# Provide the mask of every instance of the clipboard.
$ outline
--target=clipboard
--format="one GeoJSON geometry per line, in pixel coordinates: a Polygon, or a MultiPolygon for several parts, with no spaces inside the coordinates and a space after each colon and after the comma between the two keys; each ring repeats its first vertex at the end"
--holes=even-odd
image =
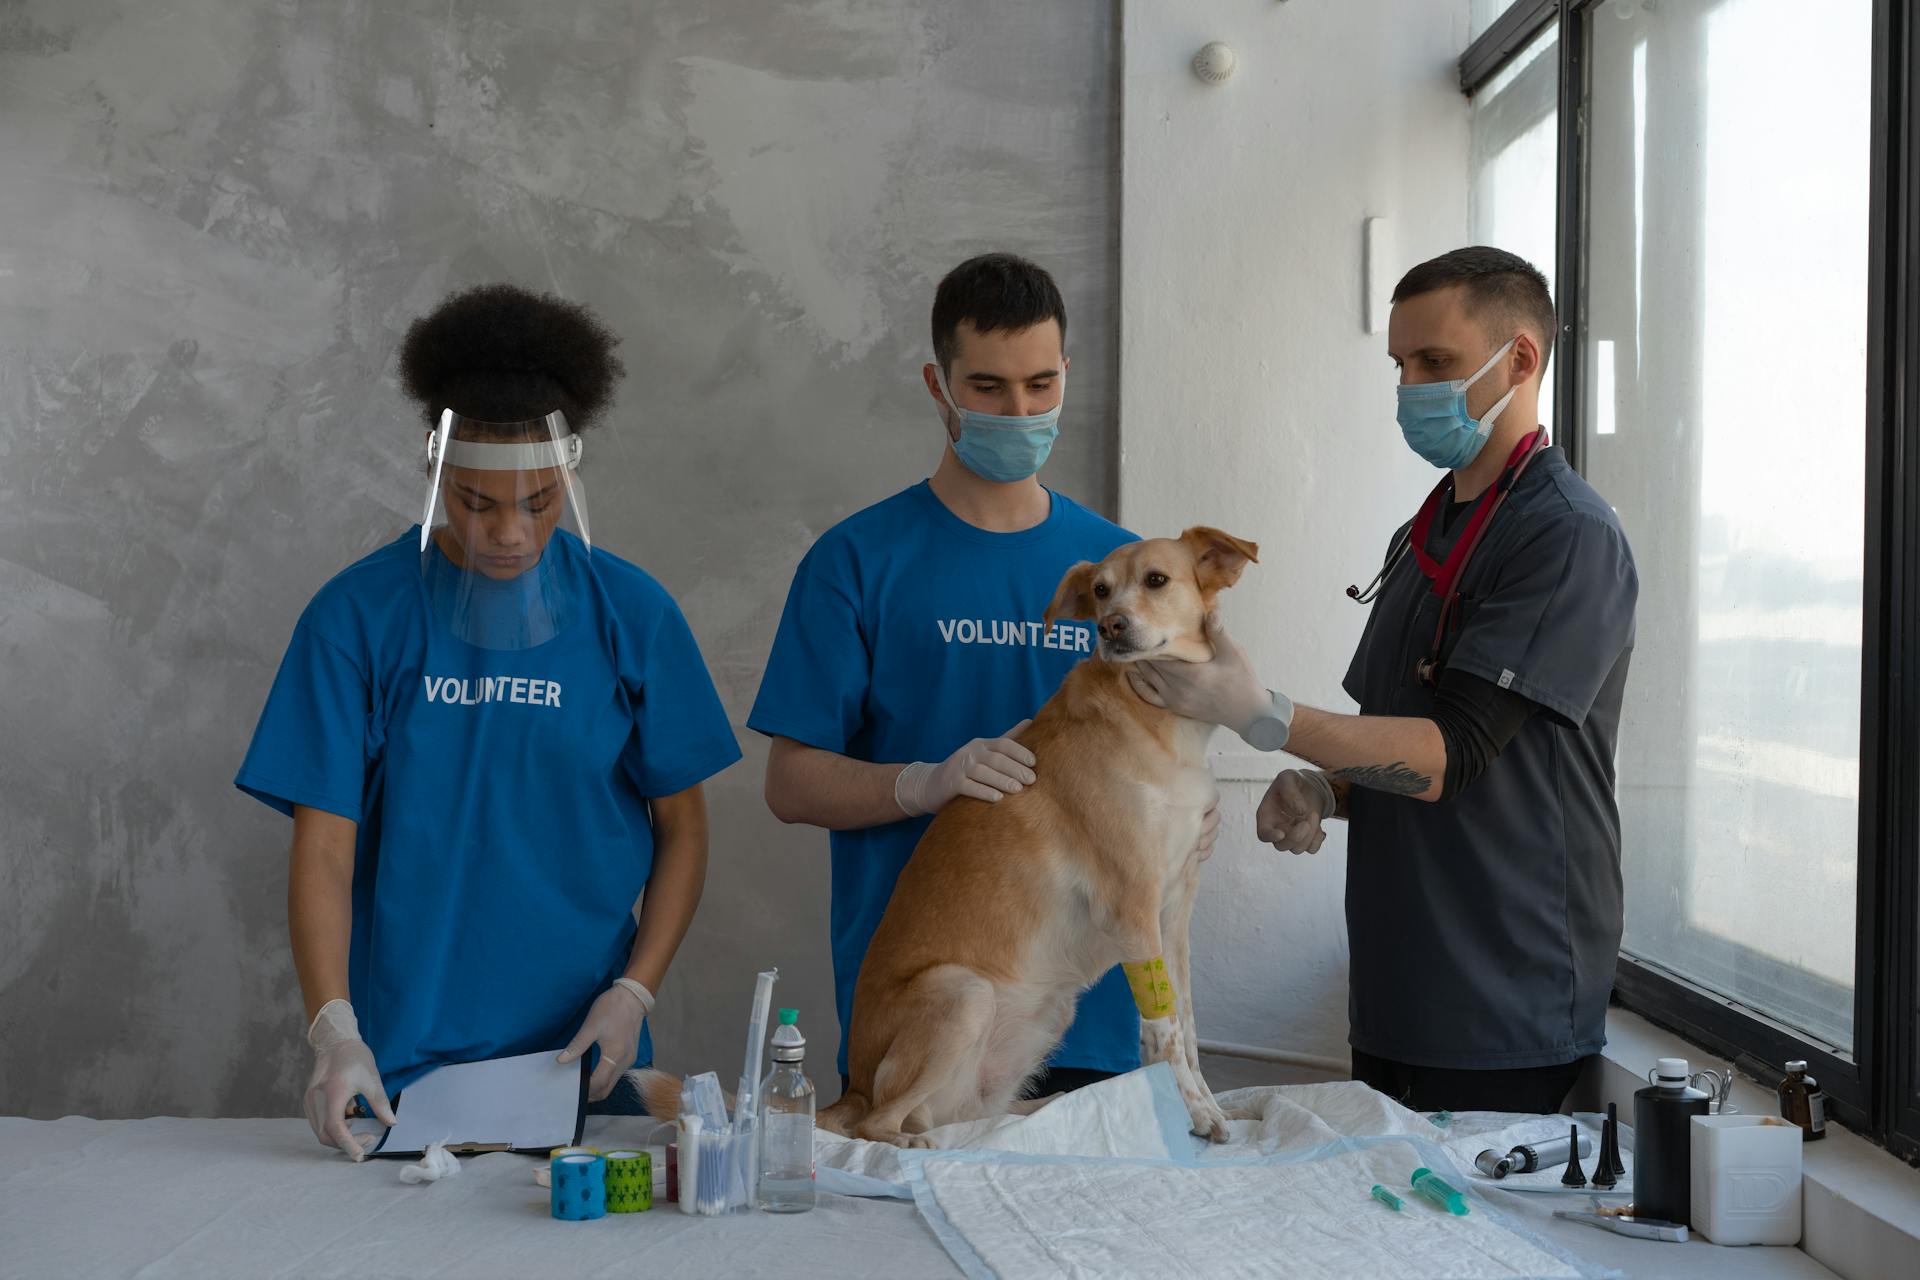
{"type": "Polygon", "coordinates": [[[368,1155],[419,1158],[430,1143],[444,1142],[448,1151],[461,1154],[509,1151],[545,1155],[552,1147],[578,1145],[584,1132],[589,1078],[589,1054],[575,1064],[559,1065],[553,1051],[439,1066],[413,1082],[392,1100],[397,1124],[389,1128],[373,1120],[380,1139],[368,1155]]]}

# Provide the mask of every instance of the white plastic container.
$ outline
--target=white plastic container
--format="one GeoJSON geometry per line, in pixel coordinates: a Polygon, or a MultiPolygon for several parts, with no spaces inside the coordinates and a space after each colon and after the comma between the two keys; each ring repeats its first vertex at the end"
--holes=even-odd
{"type": "Polygon", "coordinates": [[[1802,1233],[1802,1135],[1799,1127],[1768,1122],[1768,1117],[1735,1114],[1698,1116],[1691,1119],[1691,1226],[1716,1245],[1797,1245],[1802,1233]]]}

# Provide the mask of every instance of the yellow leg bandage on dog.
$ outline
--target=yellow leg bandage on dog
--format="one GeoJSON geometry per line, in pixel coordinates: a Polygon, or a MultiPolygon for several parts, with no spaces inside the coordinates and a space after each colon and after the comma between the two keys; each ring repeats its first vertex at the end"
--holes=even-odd
{"type": "Polygon", "coordinates": [[[1157,956],[1148,961],[1123,963],[1122,967],[1141,1016],[1146,1019],[1156,1019],[1170,1016],[1175,1011],[1176,1001],[1173,986],[1162,957],[1157,956]]]}

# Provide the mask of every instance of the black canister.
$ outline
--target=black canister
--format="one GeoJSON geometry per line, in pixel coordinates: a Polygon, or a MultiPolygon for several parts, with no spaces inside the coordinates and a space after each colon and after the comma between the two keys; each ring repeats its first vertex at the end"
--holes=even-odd
{"type": "Polygon", "coordinates": [[[1690,1087],[1687,1060],[1663,1057],[1655,1068],[1655,1082],[1634,1095],[1634,1145],[1633,1214],[1638,1218],[1689,1224],[1691,1205],[1691,1118],[1709,1114],[1709,1094],[1690,1087]]]}

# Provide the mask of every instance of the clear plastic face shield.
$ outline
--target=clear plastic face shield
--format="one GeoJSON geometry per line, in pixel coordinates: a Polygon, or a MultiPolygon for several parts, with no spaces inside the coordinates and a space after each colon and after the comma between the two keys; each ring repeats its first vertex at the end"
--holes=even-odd
{"type": "Polygon", "coordinates": [[[459,639],[486,649],[524,650],[550,641],[570,620],[591,545],[585,497],[578,475],[582,445],[560,412],[518,423],[485,422],[445,410],[427,441],[428,485],[420,537],[422,575],[435,613],[459,639]]]}

